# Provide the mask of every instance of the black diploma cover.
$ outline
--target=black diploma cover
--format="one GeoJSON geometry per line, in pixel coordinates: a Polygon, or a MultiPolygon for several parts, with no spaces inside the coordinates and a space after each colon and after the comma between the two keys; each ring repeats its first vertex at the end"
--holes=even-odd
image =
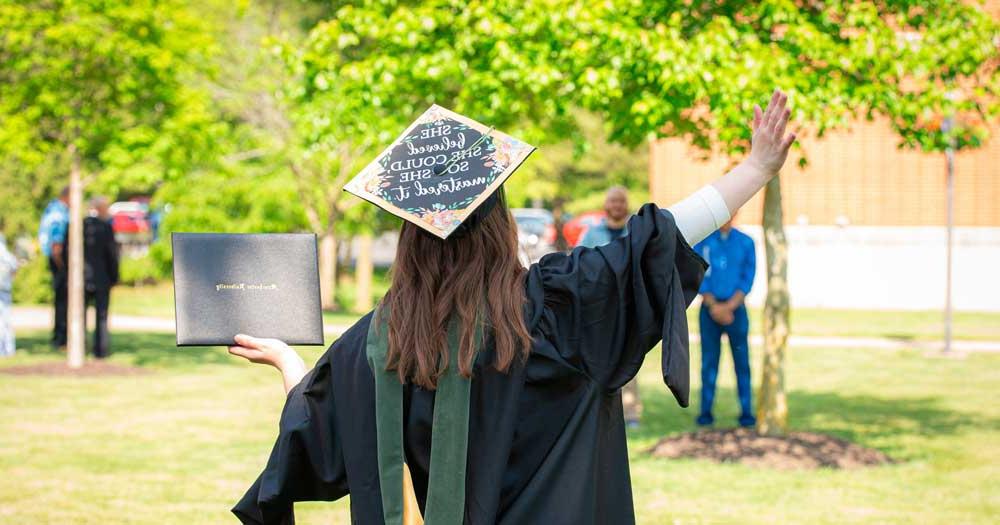
{"type": "Polygon", "coordinates": [[[242,333],[263,338],[276,338],[293,345],[320,345],[324,343],[317,256],[316,238],[315,234],[260,234],[172,233],[174,291],[176,323],[176,342],[178,346],[233,345],[235,334],[242,333]]]}

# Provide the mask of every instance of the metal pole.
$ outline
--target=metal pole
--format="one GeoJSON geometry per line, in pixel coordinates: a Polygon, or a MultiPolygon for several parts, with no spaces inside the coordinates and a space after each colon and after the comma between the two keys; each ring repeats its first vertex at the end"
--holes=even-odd
{"type": "MultiPolygon", "coordinates": [[[[951,353],[952,339],[952,276],[953,254],[954,206],[954,158],[955,154],[954,137],[949,137],[948,146],[945,151],[947,171],[946,178],[946,290],[944,324],[944,354],[951,353]]],[[[953,117],[948,117],[943,121],[942,130],[946,133],[950,133],[954,124],[953,117]]]]}

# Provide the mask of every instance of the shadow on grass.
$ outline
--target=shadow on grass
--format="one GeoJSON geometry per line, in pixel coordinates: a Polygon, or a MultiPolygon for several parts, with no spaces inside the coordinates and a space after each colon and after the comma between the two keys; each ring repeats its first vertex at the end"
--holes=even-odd
{"type": "MultiPolygon", "coordinates": [[[[928,396],[917,398],[880,398],[867,395],[852,395],[833,392],[789,392],[788,397],[790,430],[822,433],[881,450],[895,459],[904,461],[914,459],[916,452],[904,442],[904,438],[930,438],[986,430],[1000,430],[1000,419],[947,408],[940,397],[928,396]]],[[[630,438],[654,441],[669,435],[696,430],[693,418],[698,414],[698,390],[692,390],[692,406],[685,410],[679,410],[672,396],[665,392],[651,392],[643,391],[644,411],[642,425],[638,430],[630,434],[630,438]]],[[[721,387],[716,393],[716,428],[735,427],[738,413],[735,390],[721,387]]]]}
{"type": "MultiPolygon", "coordinates": [[[[133,366],[161,368],[189,368],[209,364],[240,364],[233,357],[229,355],[224,347],[175,347],[175,336],[170,333],[155,333],[123,332],[111,334],[111,360],[121,360],[133,366]]],[[[37,332],[18,336],[18,352],[34,357],[57,360],[65,358],[65,352],[49,347],[49,334],[37,332]]],[[[92,335],[88,334],[87,344],[88,348],[88,356],[92,354],[90,348],[92,335]]]]}

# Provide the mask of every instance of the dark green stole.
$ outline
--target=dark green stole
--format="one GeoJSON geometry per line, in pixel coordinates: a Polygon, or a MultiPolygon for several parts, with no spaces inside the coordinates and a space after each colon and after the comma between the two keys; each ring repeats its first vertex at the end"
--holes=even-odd
{"type": "MultiPolygon", "coordinates": [[[[471,380],[462,377],[458,372],[459,324],[455,315],[450,322],[448,332],[449,366],[437,382],[432,429],[432,444],[426,504],[423,518],[426,525],[456,525],[464,522],[466,468],[468,439],[471,380]]],[[[368,332],[366,354],[374,376],[379,476],[385,525],[401,525],[403,516],[403,466],[405,459],[403,437],[403,388],[396,371],[386,371],[386,358],[388,347],[387,310],[380,305],[373,314],[368,332]]],[[[476,351],[478,352],[482,333],[480,324],[476,331],[476,351]]]]}

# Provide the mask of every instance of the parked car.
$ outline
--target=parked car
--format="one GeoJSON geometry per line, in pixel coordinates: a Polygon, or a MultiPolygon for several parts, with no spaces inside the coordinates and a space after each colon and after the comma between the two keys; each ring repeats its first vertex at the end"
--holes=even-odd
{"type": "Polygon", "coordinates": [[[556,233],[553,216],[550,211],[538,208],[512,208],[511,212],[517,224],[519,245],[529,263],[535,262],[544,255],[555,250],[555,241],[556,233]]]}
{"type": "Polygon", "coordinates": [[[142,234],[150,231],[149,223],[147,219],[145,206],[142,203],[127,201],[114,202],[108,209],[112,216],[112,223],[113,231],[117,234],[142,234]]]}
{"type": "Polygon", "coordinates": [[[149,225],[145,218],[142,214],[135,212],[120,212],[112,216],[112,223],[113,231],[117,234],[137,234],[144,233],[149,231],[149,225]]]}
{"type": "Polygon", "coordinates": [[[145,215],[148,211],[148,203],[134,200],[127,201],[119,201],[112,203],[109,207],[109,212],[113,215],[119,212],[137,212],[145,215]]]}
{"type": "Polygon", "coordinates": [[[589,228],[599,224],[603,221],[606,215],[604,211],[591,211],[579,214],[571,220],[567,221],[563,226],[563,235],[566,240],[569,247],[575,247],[589,228]]]}

